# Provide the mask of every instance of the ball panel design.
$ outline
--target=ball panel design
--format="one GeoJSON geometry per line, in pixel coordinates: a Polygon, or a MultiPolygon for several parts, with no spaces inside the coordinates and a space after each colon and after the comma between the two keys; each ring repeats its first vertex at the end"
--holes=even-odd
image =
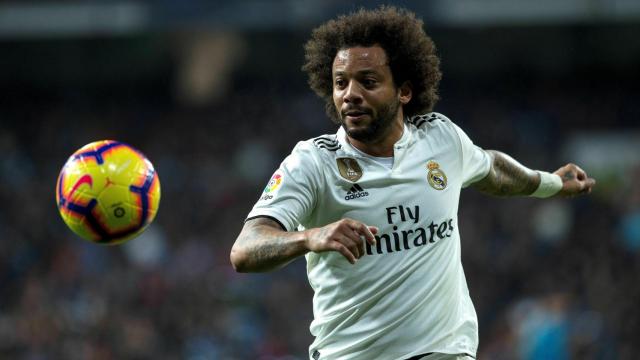
{"type": "Polygon", "coordinates": [[[135,205],[135,200],[128,187],[118,184],[112,184],[103,189],[101,193],[97,196],[98,206],[95,210],[96,220],[112,233],[120,232],[133,226],[139,225],[140,214],[139,207],[135,205]]]}
{"type": "Polygon", "coordinates": [[[103,244],[114,244],[121,243],[140,234],[155,218],[160,199],[160,183],[152,164],[143,154],[128,145],[110,140],[104,140],[85,145],[72,155],[62,169],[56,185],[56,199],[61,216],[67,225],[77,234],[85,239],[103,244]]]}
{"type": "Polygon", "coordinates": [[[160,186],[160,182],[158,176],[154,171],[154,178],[148,193],[149,201],[149,210],[148,223],[152,222],[155,217],[159,204],[161,196],[160,186]]]}

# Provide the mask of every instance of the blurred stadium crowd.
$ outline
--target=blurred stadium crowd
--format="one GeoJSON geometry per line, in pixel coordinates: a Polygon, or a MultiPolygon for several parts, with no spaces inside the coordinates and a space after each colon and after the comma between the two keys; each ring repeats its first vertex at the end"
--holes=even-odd
{"type": "MultiPolygon", "coordinates": [[[[275,169],[297,141],[336,130],[323,113],[323,106],[307,88],[299,70],[302,60],[301,37],[277,33],[245,35],[245,55],[204,103],[193,104],[180,88],[183,64],[154,37],[60,41],[1,41],[0,81],[0,359],[304,359],[308,351],[312,292],[306,280],[304,259],[299,259],[282,270],[267,274],[236,274],[229,264],[228,253],[246,215],[275,169]],[[110,138],[126,142],[142,150],[156,166],[163,190],[158,218],[143,236],[120,247],[100,247],[80,240],[67,229],[57,213],[54,197],[55,179],[67,156],[87,142],[110,138]]],[[[640,351],[637,339],[640,332],[640,162],[638,149],[640,129],[639,52],[628,62],[602,64],[582,57],[583,51],[559,69],[522,65],[517,58],[502,59],[500,49],[487,48],[500,63],[484,73],[469,74],[462,59],[455,60],[451,39],[442,29],[433,36],[443,55],[442,102],[435,108],[457,122],[479,146],[503,150],[530,167],[553,170],[567,161],[575,161],[599,181],[593,196],[571,200],[493,199],[468,189],[463,192],[460,210],[463,263],[481,326],[479,359],[634,359],[640,351]]],[[[544,43],[535,43],[537,49],[526,56],[545,53],[544,43]]],[[[198,62],[186,61],[192,69],[198,62]]]]}

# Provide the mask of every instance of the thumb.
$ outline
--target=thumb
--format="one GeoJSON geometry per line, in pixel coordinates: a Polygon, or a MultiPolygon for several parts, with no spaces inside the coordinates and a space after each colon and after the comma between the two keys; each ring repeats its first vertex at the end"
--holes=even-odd
{"type": "Polygon", "coordinates": [[[591,187],[595,186],[596,182],[597,181],[593,178],[587,178],[585,181],[585,186],[590,187],[591,187]]]}
{"type": "Polygon", "coordinates": [[[596,184],[596,180],[592,178],[588,178],[583,182],[582,191],[583,192],[585,192],[590,193],[592,189],[595,185],[596,184]]]}

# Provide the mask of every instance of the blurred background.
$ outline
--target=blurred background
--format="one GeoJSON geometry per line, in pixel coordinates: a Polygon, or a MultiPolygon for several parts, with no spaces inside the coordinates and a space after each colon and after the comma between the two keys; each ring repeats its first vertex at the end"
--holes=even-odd
{"type": "MultiPolygon", "coordinates": [[[[0,1],[0,311],[0,359],[304,359],[312,339],[307,328],[312,318],[311,297],[303,258],[272,274],[235,274],[227,257],[244,219],[277,166],[298,141],[337,130],[325,116],[322,102],[308,89],[302,67],[303,46],[312,28],[338,14],[380,2],[306,1],[99,1],[0,1]],[[141,237],[122,246],[104,247],[84,242],[67,229],[57,212],[54,196],[57,175],[69,155],[84,144],[101,139],[118,139],[141,149],[154,163],[162,184],[162,199],[157,219],[141,237]]],[[[460,209],[463,263],[480,322],[479,359],[636,359],[640,350],[640,82],[640,2],[633,0],[456,0],[392,2],[417,12],[438,47],[444,73],[437,110],[452,118],[481,147],[505,151],[528,166],[551,171],[573,160],[599,181],[592,196],[569,200],[495,199],[464,189],[460,209]]]]}

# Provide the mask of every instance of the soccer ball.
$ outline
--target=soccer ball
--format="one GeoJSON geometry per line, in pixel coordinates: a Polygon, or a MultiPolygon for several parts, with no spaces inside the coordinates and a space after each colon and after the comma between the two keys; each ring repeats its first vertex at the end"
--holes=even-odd
{"type": "Polygon", "coordinates": [[[158,176],[149,160],[140,152],[127,144],[110,140],[104,140],[87,144],[70,156],[60,172],[56,187],[56,199],[60,215],[71,230],[81,237],[92,242],[109,245],[122,243],[139,235],[154,219],[158,209],[160,198],[160,185],[158,176]]]}

